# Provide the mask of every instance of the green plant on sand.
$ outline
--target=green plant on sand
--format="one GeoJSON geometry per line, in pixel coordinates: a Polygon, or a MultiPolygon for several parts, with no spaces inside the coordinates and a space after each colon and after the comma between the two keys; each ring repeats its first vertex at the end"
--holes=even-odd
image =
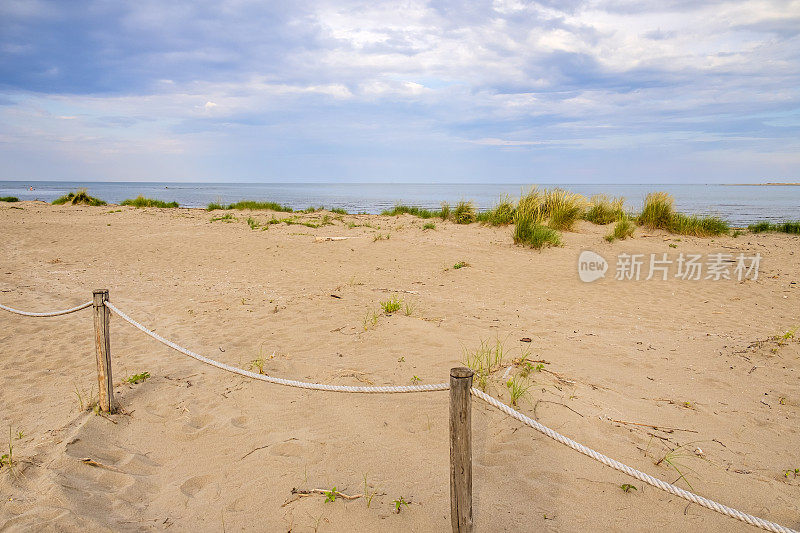
{"type": "Polygon", "coordinates": [[[97,198],[88,195],[86,189],[80,189],[76,192],[71,192],[52,201],[52,205],[59,205],[66,204],[75,205],[80,205],[99,206],[106,205],[106,202],[97,198]]]}
{"type": "Polygon", "coordinates": [[[133,199],[126,199],[119,205],[128,206],[132,206],[138,208],[148,207],[167,208],[178,208],[179,204],[176,202],[165,202],[160,200],[147,198],[140,195],[133,199]]]}

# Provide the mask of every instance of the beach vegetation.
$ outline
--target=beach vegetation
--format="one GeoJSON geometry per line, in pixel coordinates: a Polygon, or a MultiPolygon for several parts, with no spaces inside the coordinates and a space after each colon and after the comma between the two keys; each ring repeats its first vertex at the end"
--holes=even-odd
{"type": "Polygon", "coordinates": [[[605,225],[619,220],[625,216],[624,207],[624,197],[619,197],[611,199],[605,195],[595,195],[590,198],[590,204],[587,210],[583,214],[583,219],[598,225],[605,225]]]}
{"type": "Polygon", "coordinates": [[[470,266],[470,264],[464,261],[460,261],[456,263],[455,263],[452,268],[455,269],[459,269],[470,266]]]}
{"type": "Polygon", "coordinates": [[[624,492],[628,493],[629,492],[632,490],[639,490],[634,485],[625,483],[627,484],[623,484],[620,486],[623,491],[624,492]]]}
{"type": "Polygon", "coordinates": [[[390,233],[388,233],[384,236],[383,234],[379,233],[377,233],[373,238],[373,242],[375,242],[383,240],[389,240],[390,238],[390,233]]]}
{"type": "Polygon", "coordinates": [[[415,385],[422,381],[422,379],[415,375],[410,380],[413,385],[415,385]]]}
{"type": "Polygon", "coordinates": [[[274,202],[264,202],[243,200],[238,202],[226,205],[219,202],[213,202],[208,204],[206,210],[210,211],[217,210],[265,210],[281,212],[293,212],[294,210],[290,207],[274,202]]]}
{"type": "Polygon", "coordinates": [[[325,491],[324,494],[326,497],[325,502],[335,502],[337,493],[337,487],[335,486],[329,491],[325,491]]]}
{"type": "Polygon", "coordinates": [[[386,314],[391,314],[401,309],[404,301],[397,296],[394,295],[387,300],[379,302],[381,307],[386,314]]]}
{"type": "Polygon", "coordinates": [[[784,471],[784,477],[788,479],[791,474],[793,478],[797,478],[800,473],[800,469],[798,468],[795,468],[784,471]]]}
{"type": "Polygon", "coordinates": [[[94,410],[96,406],[99,406],[99,400],[94,391],[94,387],[92,387],[88,393],[85,389],[79,389],[76,384],[74,392],[79,403],[79,408],[81,412],[94,410]]]}
{"type": "Polygon", "coordinates": [[[674,213],[674,200],[672,196],[665,192],[655,192],[647,194],[642,212],[639,214],[637,222],[641,225],[649,229],[661,229],[669,231],[674,213]]]}
{"type": "Polygon", "coordinates": [[[516,208],[515,204],[509,195],[504,195],[500,200],[492,209],[477,214],[477,220],[485,224],[493,226],[503,226],[513,224],[514,214],[516,208]]]}
{"type": "Polygon", "coordinates": [[[679,475],[678,481],[682,478],[689,488],[694,491],[694,489],[686,477],[682,470],[688,470],[685,466],[680,463],[682,459],[696,457],[693,453],[685,449],[685,446],[679,446],[669,451],[660,459],[656,462],[656,466],[663,464],[675,470],[679,475]]]}
{"type": "Polygon", "coordinates": [[[442,202],[440,205],[441,208],[439,214],[440,218],[444,221],[450,219],[451,213],[451,208],[448,202],[442,202]]]}
{"type": "Polygon", "coordinates": [[[800,234],[800,221],[788,221],[776,223],[766,222],[767,221],[749,225],[748,229],[751,233],[772,232],[778,232],[790,234],[800,234]]]}
{"type": "Polygon", "coordinates": [[[417,305],[412,302],[404,302],[404,312],[405,316],[411,316],[415,310],[417,305]]]}
{"type": "Polygon", "coordinates": [[[432,222],[428,222],[423,225],[423,230],[435,230],[436,228],[436,224],[432,222]]]}
{"type": "Polygon", "coordinates": [[[611,233],[610,233],[604,237],[606,241],[611,242],[618,239],[623,240],[633,236],[635,230],[635,226],[631,220],[623,213],[621,217],[615,225],[611,233]]]}
{"type": "Polygon", "coordinates": [[[132,206],[138,208],[148,207],[167,208],[178,208],[179,204],[176,202],[165,202],[160,200],[147,198],[140,195],[135,198],[122,201],[120,205],[127,206],[132,206]]]}
{"type": "Polygon", "coordinates": [[[395,508],[395,513],[398,514],[400,513],[402,506],[408,507],[408,506],[410,502],[406,501],[401,495],[398,499],[392,501],[395,508]]]}
{"type": "Polygon", "coordinates": [[[477,214],[473,202],[469,201],[462,201],[464,200],[458,202],[452,212],[452,221],[458,224],[469,224],[475,222],[477,219],[477,214]]]}
{"type": "Polygon", "coordinates": [[[363,330],[366,331],[377,326],[378,320],[378,315],[375,311],[371,311],[366,314],[362,321],[363,330]]]}
{"type": "Polygon", "coordinates": [[[0,202],[7,202],[11,203],[20,201],[18,197],[8,196],[4,196],[6,197],[0,197],[0,202]]]}
{"type": "Polygon", "coordinates": [[[61,205],[65,204],[74,205],[81,205],[98,206],[107,205],[107,202],[97,198],[90,196],[84,187],[76,192],[70,192],[52,201],[52,205],[61,205]]]}
{"type": "Polygon", "coordinates": [[[137,374],[131,375],[122,381],[130,384],[137,384],[144,381],[150,377],[150,373],[145,371],[137,374]]]}
{"type": "MultiPolygon", "coordinates": [[[[246,221],[249,227],[254,230],[259,228],[260,224],[254,219],[252,217],[248,217],[246,221]]],[[[264,227],[266,228],[270,227],[268,225],[264,227]]]]}
{"type": "Polygon", "coordinates": [[[219,216],[215,216],[210,219],[210,222],[220,221],[229,222],[234,222],[238,220],[233,214],[227,213],[226,214],[219,216]]]}
{"type": "Polygon", "coordinates": [[[719,217],[711,216],[688,215],[676,212],[674,208],[674,198],[666,192],[654,192],[646,195],[644,207],[637,219],[638,224],[650,229],[661,229],[671,233],[701,237],[720,235],[729,233],[730,227],[728,223],[719,217]]]}
{"type": "Polygon", "coordinates": [[[506,382],[506,385],[510,395],[512,405],[517,406],[519,401],[526,393],[530,386],[521,376],[516,375],[506,382]]]}
{"type": "Polygon", "coordinates": [[[557,231],[521,214],[519,208],[515,217],[515,225],[513,235],[514,244],[524,245],[536,249],[553,246],[557,247],[562,245],[560,234],[557,231]]]}
{"type": "Polygon", "coordinates": [[[409,214],[416,217],[426,219],[440,217],[440,211],[431,210],[413,206],[409,206],[398,204],[391,209],[382,211],[380,215],[389,216],[395,216],[405,214],[409,214]]]}
{"type": "Polygon", "coordinates": [[[503,344],[498,337],[493,343],[488,340],[481,340],[479,347],[473,350],[464,349],[464,355],[463,364],[467,367],[474,371],[477,385],[481,390],[486,390],[491,373],[497,371],[503,364],[505,353],[505,349],[503,344]]]}
{"type": "Polygon", "coordinates": [[[249,370],[257,370],[259,374],[264,374],[264,367],[267,361],[264,355],[259,355],[259,357],[251,361],[250,364],[249,370]]]}
{"type": "Polygon", "coordinates": [[[330,211],[330,212],[341,215],[346,215],[349,213],[343,208],[332,208],[328,210],[330,211]]]}
{"type": "Polygon", "coordinates": [[[543,191],[542,212],[543,217],[548,219],[547,225],[554,230],[571,231],[576,221],[580,219],[588,202],[582,195],[570,192],[559,188],[543,191]]]}
{"type": "Polygon", "coordinates": [[[373,499],[379,489],[379,487],[374,488],[371,492],[368,488],[367,477],[364,473],[364,496],[367,509],[370,508],[373,499]]]}
{"type": "Polygon", "coordinates": [[[730,230],[729,224],[721,218],[712,216],[707,216],[687,215],[680,213],[674,213],[668,229],[672,233],[702,237],[721,235],[727,234],[730,230]]]}
{"type": "Polygon", "coordinates": [[[0,467],[7,466],[12,473],[13,471],[14,464],[13,451],[12,430],[10,426],[9,428],[8,452],[0,455],[0,467]]]}

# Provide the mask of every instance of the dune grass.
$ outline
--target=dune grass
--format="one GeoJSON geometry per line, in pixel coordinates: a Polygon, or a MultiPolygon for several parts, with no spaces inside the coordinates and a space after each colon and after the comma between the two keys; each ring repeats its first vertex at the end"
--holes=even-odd
{"type": "Polygon", "coordinates": [[[268,210],[282,212],[294,212],[293,208],[274,202],[264,202],[243,200],[238,202],[226,205],[218,202],[209,203],[206,210],[210,211],[217,210],[268,210]]]}
{"type": "Polygon", "coordinates": [[[54,200],[51,205],[61,205],[65,204],[74,205],[79,205],[100,206],[107,205],[107,202],[89,195],[85,189],[80,189],[76,192],[70,192],[67,194],[54,200]]]}
{"type": "Polygon", "coordinates": [[[749,225],[748,230],[753,233],[768,232],[778,232],[790,234],[800,234],[800,221],[787,221],[778,223],[762,222],[749,225]]]}
{"type": "Polygon", "coordinates": [[[670,226],[674,215],[674,200],[671,195],[665,192],[654,192],[647,195],[645,199],[644,207],[637,220],[639,224],[649,229],[661,229],[669,231],[670,226]]]}
{"type": "Polygon", "coordinates": [[[404,214],[408,214],[425,219],[441,217],[441,211],[430,210],[417,207],[398,204],[391,209],[382,211],[380,215],[389,216],[394,216],[404,214]]]}
{"type": "Polygon", "coordinates": [[[632,237],[634,233],[635,227],[634,223],[629,218],[623,214],[617,221],[611,233],[610,233],[604,237],[606,241],[611,242],[618,239],[623,240],[629,237],[632,237]]]}
{"type": "Polygon", "coordinates": [[[451,209],[449,203],[445,202],[443,202],[439,205],[441,205],[441,210],[440,208],[439,214],[440,218],[444,221],[449,219],[451,214],[451,209]]]}
{"type": "Polygon", "coordinates": [[[13,202],[17,202],[20,200],[16,197],[11,196],[8,196],[4,197],[0,197],[0,202],[9,202],[9,203],[13,202]]]}
{"type": "Polygon", "coordinates": [[[562,243],[559,232],[542,224],[544,219],[541,199],[541,195],[537,190],[533,190],[522,198],[521,198],[514,215],[514,223],[513,240],[515,244],[524,245],[536,249],[552,246],[561,246],[562,243]]]}
{"type": "Polygon", "coordinates": [[[166,208],[176,208],[180,205],[176,202],[165,202],[160,200],[147,198],[140,195],[133,199],[126,199],[119,205],[128,206],[133,206],[137,208],[149,207],[166,208]]]}
{"type": "Polygon", "coordinates": [[[548,218],[548,226],[556,230],[570,231],[573,227],[576,221],[580,219],[588,202],[582,195],[570,192],[559,188],[544,191],[543,200],[543,206],[544,216],[548,218]]]}
{"type": "Polygon", "coordinates": [[[730,230],[729,224],[725,221],[718,217],[708,216],[687,215],[680,213],[674,213],[669,228],[672,233],[702,237],[728,234],[730,230]]]}
{"type": "Polygon", "coordinates": [[[469,201],[462,201],[464,200],[458,202],[452,212],[452,221],[458,224],[469,224],[475,222],[477,219],[477,214],[473,202],[469,201]]]}
{"type": "Polygon", "coordinates": [[[500,198],[500,201],[491,209],[477,214],[477,221],[493,226],[505,226],[513,223],[514,214],[516,209],[515,203],[511,199],[510,195],[506,195],[500,198]]]}
{"type": "Polygon", "coordinates": [[[656,192],[646,195],[644,208],[636,220],[639,224],[650,229],[662,229],[672,233],[702,237],[728,234],[730,230],[729,224],[719,217],[709,216],[688,215],[676,212],[674,208],[674,198],[666,192],[656,192]]]}
{"type": "Polygon", "coordinates": [[[590,200],[590,205],[587,210],[583,213],[583,219],[598,225],[605,225],[622,219],[625,215],[623,207],[624,203],[624,197],[619,197],[611,199],[605,195],[593,195],[590,200]]]}

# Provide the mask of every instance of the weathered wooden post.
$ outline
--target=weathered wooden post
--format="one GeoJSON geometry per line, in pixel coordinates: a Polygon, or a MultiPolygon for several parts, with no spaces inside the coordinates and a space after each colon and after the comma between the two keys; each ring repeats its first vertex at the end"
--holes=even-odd
{"type": "Polygon", "coordinates": [[[458,367],[450,369],[450,477],[451,523],[453,532],[464,533],[471,533],[473,529],[472,498],[472,459],[471,436],[471,405],[470,390],[472,386],[474,372],[468,368],[458,367]]]}
{"type": "Polygon", "coordinates": [[[97,372],[99,391],[99,406],[102,411],[111,412],[114,406],[110,345],[110,311],[104,304],[109,298],[109,290],[93,290],[94,323],[96,346],[97,372]]]}

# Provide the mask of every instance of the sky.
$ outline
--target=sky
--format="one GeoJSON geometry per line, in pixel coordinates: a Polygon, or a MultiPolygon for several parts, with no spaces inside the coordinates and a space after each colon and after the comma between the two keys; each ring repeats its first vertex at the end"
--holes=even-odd
{"type": "Polygon", "coordinates": [[[267,2],[242,0],[186,1],[88,1],[0,0],[0,180],[97,180],[104,181],[558,183],[743,183],[800,180],[800,1],[593,0],[376,2],[324,1],[267,2]]]}

